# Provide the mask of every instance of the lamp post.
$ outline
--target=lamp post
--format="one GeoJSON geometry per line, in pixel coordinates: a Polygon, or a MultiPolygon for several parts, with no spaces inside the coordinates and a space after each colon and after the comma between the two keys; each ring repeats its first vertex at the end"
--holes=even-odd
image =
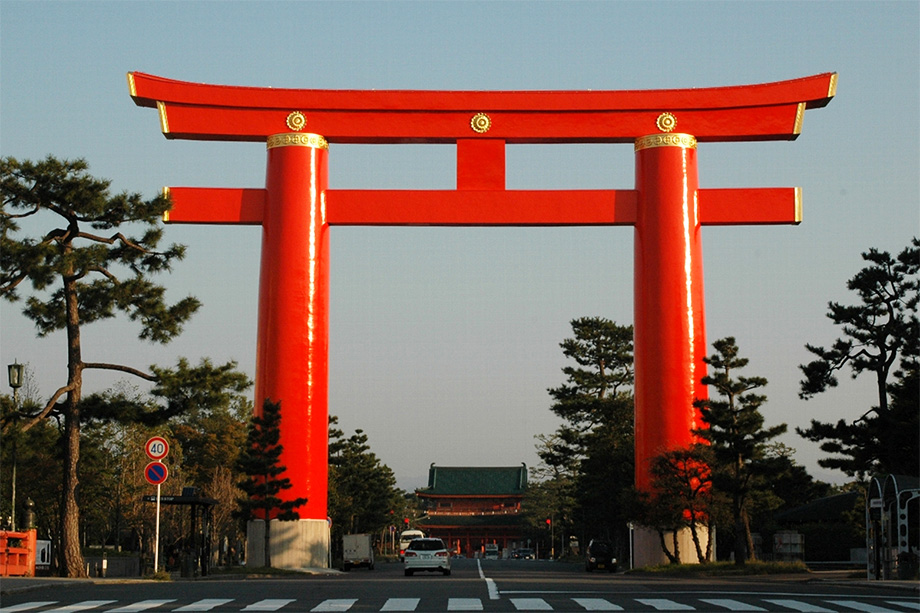
{"type": "MultiPolygon", "coordinates": [[[[18,390],[22,385],[22,381],[24,365],[20,364],[14,360],[14,364],[8,366],[8,376],[9,384],[13,391],[13,398],[14,412],[18,412],[18,390]]],[[[12,444],[11,508],[11,529],[15,531],[16,525],[16,480],[17,458],[17,437],[14,433],[12,444]]]]}

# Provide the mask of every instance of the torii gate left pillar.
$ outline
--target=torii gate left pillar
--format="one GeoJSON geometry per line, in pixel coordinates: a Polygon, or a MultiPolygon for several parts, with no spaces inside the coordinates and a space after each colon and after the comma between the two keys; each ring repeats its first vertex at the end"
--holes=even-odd
{"type": "MultiPolygon", "coordinates": [[[[692,401],[706,397],[704,357],[706,348],[703,307],[701,225],[794,224],[801,220],[800,194],[797,188],[698,189],[696,166],[697,141],[792,140],[799,134],[805,109],[825,106],[835,94],[837,75],[831,73],[784,82],[709,89],[601,92],[439,92],[288,90],[192,84],[131,72],[128,85],[137,105],[158,107],[162,131],[169,138],[264,141],[269,149],[265,189],[171,188],[170,222],[261,224],[263,229],[255,405],[258,412],[264,399],[281,402],[283,462],[294,487],[282,495],[309,498],[299,521],[272,526],[273,564],[284,567],[326,566],[329,548],[326,511],[328,402],[329,228],[333,225],[631,225],[635,227],[636,485],[650,490],[649,461],[658,453],[693,443],[692,429],[700,425],[692,401]],[[506,191],[504,149],[506,143],[631,142],[636,150],[636,187],[631,190],[506,191]],[[328,143],[457,143],[457,190],[329,190],[327,186],[328,143]]],[[[637,560],[641,565],[662,560],[654,536],[637,545],[637,560]]],[[[254,547],[249,561],[258,566],[260,553],[254,547]]]]}

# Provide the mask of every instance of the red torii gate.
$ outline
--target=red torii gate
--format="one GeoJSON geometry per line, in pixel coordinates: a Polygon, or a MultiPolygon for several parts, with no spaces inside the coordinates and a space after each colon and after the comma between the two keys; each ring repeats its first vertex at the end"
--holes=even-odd
{"type": "MultiPolygon", "coordinates": [[[[255,402],[257,412],[266,398],[282,402],[282,461],[294,486],[285,496],[309,498],[300,516],[325,527],[327,490],[329,226],[339,225],[537,226],[542,225],[631,225],[635,227],[635,383],[636,481],[639,488],[649,489],[648,461],[659,452],[692,443],[691,429],[700,426],[693,399],[709,397],[702,379],[707,352],[704,323],[701,225],[794,224],[801,222],[801,194],[799,188],[699,189],[696,154],[697,142],[793,140],[800,134],[805,109],[825,107],[836,93],[836,72],[768,84],[711,88],[637,91],[394,91],[273,89],[188,83],[136,72],[128,74],[129,90],[137,105],[158,108],[162,133],[171,139],[267,142],[267,176],[265,189],[168,188],[174,206],[164,219],[171,223],[238,224],[262,225],[263,233],[260,280],[255,402]],[[457,190],[334,190],[327,187],[328,143],[457,143],[457,190]],[[636,183],[632,190],[505,190],[505,144],[632,143],[635,149],[636,183]]],[[[308,533],[296,555],[279,563],[290,566],[324,566],[327,548],[318,529],[308,533]]]]}

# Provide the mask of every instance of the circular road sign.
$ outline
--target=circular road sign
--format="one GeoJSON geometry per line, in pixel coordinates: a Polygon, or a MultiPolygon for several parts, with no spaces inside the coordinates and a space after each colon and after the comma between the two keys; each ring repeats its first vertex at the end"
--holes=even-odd
{"type": "Polygon", "coordinates": [[[145,443],[145,452],[152,460],[160,460],[166,457],[169,451],[169,445],[165,438],[158,436],[153,436],[145,443]]]}
{"type": "Polygon", "coordinates": [[[155,460],[147,465],[144,470],[144,476],[149,483],[153,485],[159,485],[166,481],[168,474],[168,470],[165,464],[155,460]]]}

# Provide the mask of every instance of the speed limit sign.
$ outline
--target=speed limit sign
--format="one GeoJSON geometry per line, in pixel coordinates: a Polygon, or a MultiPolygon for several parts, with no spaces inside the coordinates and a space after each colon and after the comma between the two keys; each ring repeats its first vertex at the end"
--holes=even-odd
{"type": "Polygon", "coordinates": [[[165,438],[158,436],[153,436],[145,443],[145,451],[149,458],[156,460],[164,459],[168,454],[169,450],[169,445],[165,438]]]}

